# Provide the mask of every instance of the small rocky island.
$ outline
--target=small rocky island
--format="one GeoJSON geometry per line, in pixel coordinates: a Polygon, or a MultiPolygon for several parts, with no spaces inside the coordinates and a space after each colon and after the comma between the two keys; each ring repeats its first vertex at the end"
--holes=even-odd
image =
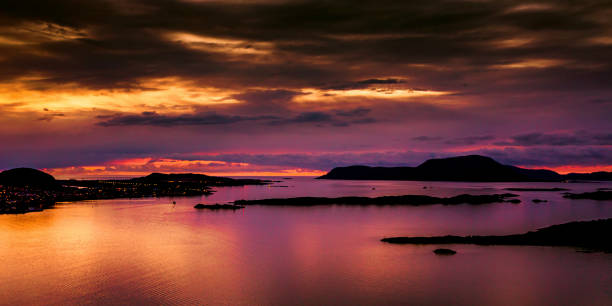
{"type": "Polygon", "coordinates": [[[442,248],[438,248],[433,251],[436,255],[455,255],[457,252],[451,249],[442,248]]]}
{"type": "Polygon", "coordinates": [[[521,234],[497,236],[450,236],[416,237],[393,237],[380,239],[383,242],[397,244],[465,244],[488,245],[519,245],[542,246],[557,246],[576,247],[594,251],[612,252],[612,240],[606,233],[612,232],[612,219],[602,219],[600,220],[573,222],[556,225],[521,234]]]}
{"type": "Polygon", "coordinates": [[[588,199],[592,200],[603,201],[612,200],[612,191],[600,190],[598,190],[594,192],[576,193],[566,193],[562,196],[565,198],[572,199],[588,199]]]}
{"type": "Polygon", "coordinates": [[[502,194],[477,195],[463,194],[451,197],[437,197],[422,195],[409,195],[393,196],[371,197],[338,197],[334,198],[320,197],[306,197],[284,198],[279,198],[255,200],[240,200],[234,201],[234,204],[243,206],[250,205],[265,205],[288,206],[300,206],[337,205],[410,205],[414,206],[440,204],[446,205],[470,204],[474,205],[496,203],[509,202],[508,198],[515,197],[519,195],[508,193],[502,194]]]}
{"type": "Polygon", "coordinates": [[[558,187],[552,188],[527,188],[514,187],[510,188],[505,188],[505,190],[512,191],[523,191],[532,192],[530,191],[539,192],[552,192],[567,191],[570,189],[562,188],[556,188],[558,187]]]}
{"type": "Polygon", "coordinates": [[[269,184],[269,181],[253,179],[236,179],[188,173],[184,174],[170,174],[154,173],[144,177],[122,180],[57,180],[52,176],[39,170],[28,168],[17,168],[0,172],[0,214],[13,213],[23,213],[40,210],[51,207],[57,202],[104,199],[176,196],[189,196],[208,195],[214,192],[212,187],[231,186],[258,185],[269,184]]]}
{"type": "Polygon", "coordinates": [[[199,209],[219,210],[234,210],[246,208],[244,206],[229,204],[212,204],[208,205],[200,203],[196,205],[195,204],[194,208],[199,209]]]}

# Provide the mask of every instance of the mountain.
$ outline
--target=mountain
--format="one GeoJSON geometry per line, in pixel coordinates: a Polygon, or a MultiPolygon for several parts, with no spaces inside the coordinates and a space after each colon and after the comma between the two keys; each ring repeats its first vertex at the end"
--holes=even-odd
{"type": "Polygon", "coordinates": [[[197,184],[211,186],[228,186],[251,185],[263,184],[263,181],[255,179],[235,179],[224,177],[209,176],[202,174],[185,173],[173,174],[153,173],[144,177],[134,178],[131,181],[143,183],[152,183],[159,184],[172,183],[197,184]]]}
{"type": "Polygon", "coordinates": [[[9,186],[16,186],[21,187],[26,186],[40,188],[54,188],[58,187],[58,184],[54,177],[42,171],[30,168],[16,168],[0,172],[0,185],[9,186]]]}
{"type": "Polygon", "coordinates": [[[338,167],[333,169],[318,179],[341,179],[364,180],[412,180],[435,181],[479,181],[483,182],[524,181],[563,181],[565,177],[551,170],[538,170],[526,169],[502,164],[489,157],[477,155],[470,155],[439,159],[430,159],[416,167],[376,167],[360,166],[338,167]]]}

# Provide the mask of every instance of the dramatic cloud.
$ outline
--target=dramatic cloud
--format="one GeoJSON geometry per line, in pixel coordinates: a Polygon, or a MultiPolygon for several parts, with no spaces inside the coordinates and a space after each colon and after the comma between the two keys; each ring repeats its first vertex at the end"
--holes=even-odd
{"type": "Polygon", "coordinates": [[[140,125],[164,126],[197,125],[213,125],[228,124],[246,121],[270,119],[275,119],[275,117],[247,117],[222,115],[214,113],[210,113],[191,115],[182,115],[174,116],[160,115],[155,112],[144,112],[138,115],[122,115],[98,116],[99,119],[103,119],[98,124],[102,126],[140,125]]]}
{"type": "MultiPolygon", "coordinates": [[[[415,163],[428,157],[481,152],[508,162],[524,165],[560,167],[562,162],[582,166],[609,166],[606,156],[612,143],[612,87],[612,2],[604,0],[573,1],[469,0],[362,1],[278,0],[234,1],[55,0],[5,0],[0,4],[0,169],[22,166],[57,168],[103,165],[118,160],[152,159],[143,169],[161,164],[158,159],[194,154],[244,157],[220,162],[248,163],[248,167],[265,172],[297,169],[323,170],[348,163],[393,164],[415,163]],[[254,155],[280,159],[271,169],[258,168],[265,159],[252,160],[254,155]]],[[[202,171],[215,164],[182,164],[202,171]]]]}
{"type": "Polygon", "coordinates": [[[553,134],[537,133],[533,133],[517,135],[512,137],[510,142],[500,142],[496,145],[517,146],[577,146],[584,145],[607,146],[612,146],[612,134],[593,134],[583,131],[570,134],[557,133],[553,134]]]}
{"type": "MultiPolygon", "coordinates": [[[[215,125],[225,125],[249,121],[256,121],[265,122],[271,125],[280,125],[305,123],[328,124],[340,126],[347,126],[351,124],[368,123],[374,123],[375,119],[363,117],[368,112],[361,109],[357,109],[347,112],[337,112],[337,117],[333,114],[324,112],[303,112],[289,118],[282,118],[275,116],[243,116],[218,114],[213,112],[184,115],[161,115],[156,112],[143,112],[140,114],[128,114],[100,115],[96,117],[101,120],[97,124],[105,127],[118,126],[159,126],[163,127],[182,126],[215,125]],[[340,117],[358,117],[357,119],[347,120],[340,117]]],[[[63,114],[54,114],[54,116],[63,116],[63,114]]]]}

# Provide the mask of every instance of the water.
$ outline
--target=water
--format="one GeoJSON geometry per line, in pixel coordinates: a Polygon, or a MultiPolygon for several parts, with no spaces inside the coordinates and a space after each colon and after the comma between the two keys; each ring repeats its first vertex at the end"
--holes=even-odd
{"type": "Polygon", "coordinates": [[[354,304],[553,305],[612,305],[612,254],[576,252],[573,248],[552,247],[452,245],[459,254],[452,256],[436,256],[432,252],[437,246],[390,245],[378,241],[382,237],[399,235],[492,234],[517,233],[563,222],[612,217],[612,202],[562,199],[560,192],[519,192],[522,204],[501,203],[477,206],[353,207],[343,206],[291,207],[250,206],[240,211],[200,211],[192,208],[198,202],[212,203],[271,197],[418,194],[450,196],[462,193],[480,194],[504,192],[505,187],[563,187],[579,192],[612,187],[610,183],[569,184],[543,183],[538,184],[362,181],[327,181],[297,178],[274,184],[290,187],[251,186],[219,188],[217,194],[207,197],[108,200],[60,204],[54,209],[22,215],[0,215],[0,304],[227,304],[288,305],[354,304]],[[533,204],[533,198],[546,199],[549,203],[533,204]]]}

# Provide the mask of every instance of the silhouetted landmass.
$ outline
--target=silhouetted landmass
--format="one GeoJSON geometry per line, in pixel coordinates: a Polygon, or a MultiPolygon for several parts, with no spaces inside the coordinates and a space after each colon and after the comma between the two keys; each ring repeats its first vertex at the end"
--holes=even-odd
{"type": "Polygon", "coordinates": [[[535,199],[533,199],[532,202],[535,203],[544,203],[548,202],[547,200],[535,199]]]}
{"type": "Polygon", "coordinates": [[[162,184],[171,183],[192,184],[210,186],[232,186],[255,185],[261,185],[269,183],[266,181],[255,179],[235,179],[224,177],[210,176],[202,174],[185,173],[177,174],[171,174],[153,173],[144,177],[130,179],[129,181],[136,182],[162,184]]]}
{"type": "Polygon", "coordinates": [[[194,208],[199,209],[221,210],[235,210],[244,208],[244,206],[228,204],[215,204],[209,205],[201,204],[202,203],[195,205],[194,208]]]}
{"type": "Polygon", "coordinates": [[[504,165],[488,157],[477,155],[454,157],[428,160],[416,167],[379,167],[359,166],[337,167],[318,179],[361,180],[406,180],[429,181],[468,181],[491,182],[519,182],[544,181],[557,182],[567,180],[612,180],[612,172],[599,172],[588,174],[574,174],[562,175],[550,170],[540,170],[526,169],[508,165],[504,165]]]}
{"type": "Polygon", "coordinates": [[[600,171],[602,172],[584,173],[570,173],[565,175],[564,178],[567,180],[577,180],[598,181],[607,181],[612,180],[612,172],[606,172],[600,171]]]}
{"type": "Polygon", "coordinates": [[[505,188],[505,190],[512,191],[530,191],[547,192],[547,191],[554,192],[563,191],[567,191],[570,189],[560,188],[505,188]]]}
{"type": "Polygon", "coordinates": [[[450,249],[442,248],[438,248],[440,249],[435,249],[433,252],[437,255],[453,255],[457,253],[456,251],[450,249]]]}
{"type": "Polygon", "coordinates": [[[335,198],[317,197],[276,198],[272,199],[250,200],[235,200],[234,204],[246,206],[247,205],[266,205],[289,206],[297,206],[340,205],[411,205],[413,206],[439,204],[447,205],[468,204],[474,204],[472,205],[506,202],[506,198],[515,197],[515,194],[505,193],[507,194],[475,195],[464,194],[452,197],[437,197],[422,195],[385,196],[372,198],[368,197],[339,197],[335,198]]]}
{"type": "Polygon", "coordinates": [[[27,186],[32,187],[48,189],[56,189],[60,186],[54,177],[42,171],[30,168],[16,168],[0,172],[0,185],[14,187],[23,187],[27,186]]]}
{"type": "Polygon", "coordinates": [[[612,240],[606,233],[612,232],[612,218],[592,221],[573,222],[552,226],[521,234],[498,236],[444,236],[422,237],[394,237],[380,239],[384,242],[399,244],[466,244],[489,245],[521,245],[544,246],[564,246],[585,248],[598,251],[612,252],[612,240]]]}
{"type": "Polygon", "coordinates": [[[208,195],[214,191],[210,187],[227,186],[259,185],[268,184],[268,181],[249,179],[235,179],[197,174],[166,174],[154,173],[145,177],[123,180],[56,180],[50,175],[38,170],[26,168],[19,168],[5,171],[0,173],[0,213],[23,213],[40,210],[51,207],[57,202],[70,201],[124,198],[175,196],[189,196],[208,195]]]}
{"type": "Polygon", "coordinates": [[[608,200],[612,200],[612,191],[609,191],[599,190],[594,192],[576,193],[567,193],[563,195],[564,198],[575,199],[588,199],[601,201],[608,200]]]}

